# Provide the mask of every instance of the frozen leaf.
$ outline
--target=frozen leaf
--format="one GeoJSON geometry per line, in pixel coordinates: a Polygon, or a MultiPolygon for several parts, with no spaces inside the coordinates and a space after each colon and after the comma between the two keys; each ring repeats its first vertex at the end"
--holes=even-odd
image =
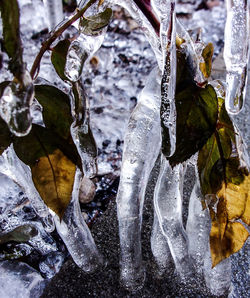
{"type": "Polygon", "coordinates": [[[177,114],[176,137],[176,149],[174,154],[169,159],[171,166],[175,165],[186,160],[202,148],[213,133],[215,129],[218,116],[218,105],[217,96],[212,86],[207,86],[204,88],[199,87],[193,82],[188,70],[187,63],[181,53],[178,53],[177,82],[175,101],[177,114]]]}
{"type": "Polygon", "coordinates": [[[212,64],[212,58],[214,50],[213,44],[211,43],[210,43],[203,49],[202,54],[202,56],[204,60],[204,62],[200,63],[200,68],[204,76],[204,78],[209,78],[211,74],[212,64]]]}
{"type": "Polygon", "coordinates": [[[10,0],[6,1],[2,0],[0,4],[1,15],[3,23],[3,42],[4,48],[10,58],[10,62],[9,66],[14,75],[18,77],[19,72],[21,72],[23,68],[22,54],[23,52],[21,44],[19,25],[19,9],[17,0],[10,0]]]}
{"type": "Polygon", "coordinates": [[[29,225],[25,224],[27,225],[20,226],[16,228],[12,231],[7,233],[0,236],[0,244],[1,244],[12,241],[19,242],[25,242],[29,240],[38,234],[38,232],[35,226],[29,225]]]}
{"type": "Polygon", "coordinates": [[[70,102],[70,98],[65,93],[53,86],[47,85],[35,85],[35,96],[43,108],[43,117],[45,125],[48,129],[54,132],[64,139],[70,139],[70,127],[73,121],[71,114],[70,102]]]}
{"type": "Polygon", "coordinates": [[[83,17],[80,21],[79,28],[81,32],[87,35],[99,35],[103,28],[105,28],[109,23],[112,16],[112,9],[108,8],[102,12],[98,14],[93,16],[89,16],[86,18],[83,17]]]}
{"type": "Polygon", "coordinates": [[[248,232],[242,224],[234,221],[240,220],[249,226],[250,220],[249,195],[250,185],[250,176],[247,168],[241,166],[236,144],[234,127],[226,111],[222,98],[219,98],[219,112],[218,119],[215,131],[204,146],[199,152],[198,165],[200,179],[202,192],[209,208],[212,221],[212,226],[210,234],[210,245],[213,267],[221,261],[237,251],[242,247],[248,236],[248,232]]]}
{"type": "Polygon", "coordinates": [[[99,7],[103,4],[105,0],[99,0],[98,4],[98,8],[99,7]]]}
{"type": "Polygon", "coordinates": [[[54,67],[57,73],[62,80],[67,80],[67,78],[64,73],[65,66],[66,62],[66,58],[69,46],[70,46],[70,41],[67,39],[60,41],[59,42],[52,50],[51,60],[54,67]]]}
{"type": "Polygon", "coordinates": [[[30,166],[31,169],[33,182],[44,202],[45,202],[61,219],[67,206],[71,199],[71,194],[73,187],[76,165],[78,161],[78,154],[74,145],[72,144],[67,144],[65,140],[49,130],[43,127],[34,124],[31,133],[23,138],[15,138],[14,143],[14,148],[17,155],[23,162],[30,166]]]}

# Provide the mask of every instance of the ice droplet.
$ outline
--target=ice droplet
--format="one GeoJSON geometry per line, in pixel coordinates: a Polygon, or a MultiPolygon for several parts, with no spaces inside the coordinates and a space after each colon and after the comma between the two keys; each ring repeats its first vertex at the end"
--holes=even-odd
{"type": "Polygon", "coordinates": [[[234,0],[236,1],[226,0],[227,8],[227,16],[225,28],[225,34],[224,57],[227,73],[226,81],[227,85],[226,99],[225,102],[227,111],[231,114],[235,114],[239,113],[243,106],[246,93],[247,67],[249,55],[249,39],[250,35],[249,12],[249,1],[241,0],[234,0]]]}
{"type": "Polygon", "coordinates": [[[142,285],[144,281],[144,269],[142,265],[141,246],[141,233],[142,211],[145,192],[150,173],[157,158],[161,145],[159,112],[160,106],[160,74],[157,66],[150,74],[147,80],[146,84],[139,97],[139,101],[131,115],[125,137],[120,182],[117,197],[117,209],[119,224],[120,246],[121,251],[120,255],[121,277],[122,284],[128,289],[133,290],[139,289],[142,285]]]}
{"type": "Polygon", "coordinates": [[[34,88],[32,80],[28,71],[26,69],[21,75],[21,83],[15,79],[4,89],[2,96],[0,100],[0,115],[4,121],[8,124],[10,131],[17,136],[25,136],[30,132],[32,124],[32,119],[30,113],[30,106],[33,100],[34,96],[34,88]]]}

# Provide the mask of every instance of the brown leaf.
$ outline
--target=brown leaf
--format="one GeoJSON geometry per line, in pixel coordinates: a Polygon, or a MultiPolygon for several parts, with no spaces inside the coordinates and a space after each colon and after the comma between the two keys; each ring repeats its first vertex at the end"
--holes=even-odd
{"type": "Polygon", "coordinates": [[[42,198],[48,207],[52,209],[61,219],[64,213],[64,212],[70,201],[73,188],[76,167],[58,148],[54,152],[46,156],[43,156],[38,159],[37,163],[31,166],[32,176],[34,184],[42,198]]]}

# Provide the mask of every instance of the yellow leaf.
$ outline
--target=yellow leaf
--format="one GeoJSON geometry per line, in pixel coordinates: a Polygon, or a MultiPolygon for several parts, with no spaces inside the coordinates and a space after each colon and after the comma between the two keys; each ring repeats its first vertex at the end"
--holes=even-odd
{"type": "Polygon", "coordinates": [[[212,58],[214,50],[213,44],[212,43],[208,43],[206,47],[203,49],[202,56],[204,60],[204,62],[202,63],[200,63],[200,69],[202,72],[205,78],[209,78],[209,77],[211,73],[212,65],[212,58]]]}
{"type": "MultiPolygon", "coordinates": [[[[212,261],[212,267],[216,266],[219,262],[240,250],[249,236],[248,232],[242,224],[238,222],[228,222],[227,227],[224,234],[222,239],[218,239],[214,234],[213,237],[210,233],[210,245],[212,261]]],[[[213,221],[212,225],[212,229],[211,232],[213,231],[213,227],[215,223],[213,221]]]]}
{"type": "Polygon", "coordinates": [[[61,219],[70,201],[73,188],[76,167],[58,148],[55,151],[47,156],[40,157],[36,164],[32,165],[31,168],[33,181],[37,190],[47,206],[53,210],[61,219]]]}

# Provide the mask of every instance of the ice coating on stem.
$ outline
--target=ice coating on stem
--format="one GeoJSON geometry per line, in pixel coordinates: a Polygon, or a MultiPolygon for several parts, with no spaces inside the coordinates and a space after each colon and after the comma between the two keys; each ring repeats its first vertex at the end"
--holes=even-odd
{"type": "Polygon", "coordinates": [[[98,251],[90,231],[85,222],[82,216],[79,204],[79,186],[81,179],[82,175],[79,169],[77,169],[75,177],[75,181],[71,201],[66,210],[62,220],[60,220],[58,216],[52,212],[53,213],[57,231],[64,242],[75,263],[83,270],[86,272],[92,272],[96,270],[100,265],[103,265],[103,257],[98,251]]]}
{"type": "Polygon", "coordinates": [[[34,88],[32,80],[28,71],[24,69],[24,72],[20,74],[20,78],[18,79],[15,78],[4,90],[2,96],[0,100],[0,115],[5,122],[7,123],[10,130],[14,135],[19,136],[25,136],[30,132],[32,124],[32,119],[30,113],[30,106],[33,100],[34,96],[34,88]]]}
{"type": "Polygon", "coordinates": [[[160,102],[160,85],[159,70],[157,66],[150,74],[145,86],[140,95],[138,103],[133,112],[130,118],[125,138],[120,181],[117,197],[117,209],[119,225],[120,247],[121,250],[120,255],[121,280],[125,288],[135,290],[142,286],[144,279],[144,269],[142,265],[141,246],[141,233],[142,211],[145,192],[150,173],[157,158],[160,148],[161,143],[160,132],[160,120],[159,116],[160,102]]]}
{"type": "Polygon", "coordinates": [[[97,174],[97,147],[90,126],[90,107],[88,98],[80,81],[73,84],[73,90],[75,102],[72,104],[72,108],[75,119],[71,127],[71,134],[72,136],[78,151],[81,158],[83,170],[85,177],[92,177],[97,174]]]}
{"type": "Polygon", "coordinates": [[[249,12],[250,0],[226,0],[227,12],[227,16],[225,28],[225,36],[224,57],[227,73],[226,82],[227,80],[227,89],[225,102],[227,111],[232,114],[238,114],[244,103],[244,99],[246,94],[247,66],[249,55],[249,41],[250,33],[249,12]]]}
{"type": "Polygon", "coordinates": [[[63,1],[59,0],[44,0],[46,9],[47,9],[48,20],[49,30],[50,31],[56,27],[56,25],[60,23],[63,19],[63,1]]]}
{"type": "Polygon", "coordinates": [[[177,272],[183,280],[188,279],[193,273],[192,266],[189,255],[187,237],[182,222],[182,204],[183,182],[184,173],[183,172],[183,165],[178,165],[172,168],[162,153],[161,160],[161,169],[155,189],[154,198],[154,205],[158,218],[159,224],[163,234],[166,238],[176,267],[177,272]]]}
{"type": "Polygon", "coordinates": [[[162,60],[161,68],[162,72],[161,93],[161,98],[162,102],[161,107],[161,119],[162,125],[166,128],[163,137],[163,151],[166,156],[171,156],[175,152],[176,134],[176,118],[175,97],[176,75],[176,26],[175,5],[175,1],[170,1],[154,0],[152,2],[152,6],[160,20],[160,35],[162,54],[162,60]]]}
{"type": "Polygon", "coordinates": [[[75,82],[78,81],[82,73],[83,66],[86,60],[96,52],[101,46],[103,42],[106,30],[103,30],[103,31],[100,35],[96,36],[88,36],[82,33],[79,36],[79,37],[72,42],[68,50],[64,72],[66,76],[71,82],[75,82]]]}

